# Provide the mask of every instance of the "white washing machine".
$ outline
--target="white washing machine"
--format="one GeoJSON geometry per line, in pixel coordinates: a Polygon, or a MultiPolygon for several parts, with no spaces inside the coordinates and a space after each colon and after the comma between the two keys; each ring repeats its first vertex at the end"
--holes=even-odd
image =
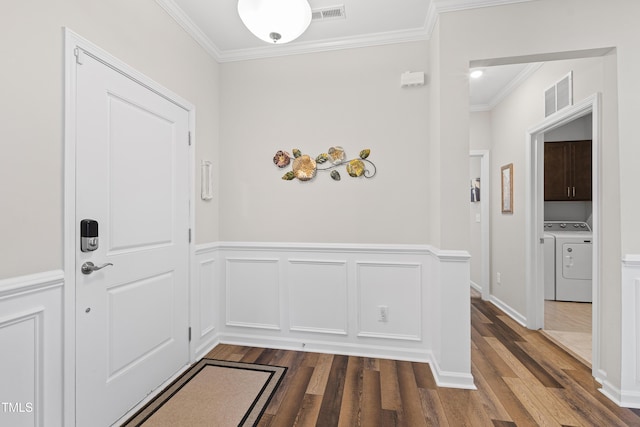
{"type": "MultiPolygon", "coordinates": [[[[544,226],[545,234],[553,236],[555,240],[555,300],[563,301],[592,302],[592,233],[587,223],[574,221],[545,221],[544,226]]],[[[545,287],[545,298],[548,296],[545,287]]],[[[547,274],[545,267],[545,275],[547,274]]]]}

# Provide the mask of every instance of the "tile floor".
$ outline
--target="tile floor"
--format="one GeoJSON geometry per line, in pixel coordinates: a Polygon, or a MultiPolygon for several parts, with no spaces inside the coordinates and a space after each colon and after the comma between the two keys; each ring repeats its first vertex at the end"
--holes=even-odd
{"type": "Polygon", "coordinates": [[[545,326],[543,333],[559,345],[572,354],[584,363],[591,367],[592,355],[592,303],[581,303],[554,301],[545,301],[545,326]]]}

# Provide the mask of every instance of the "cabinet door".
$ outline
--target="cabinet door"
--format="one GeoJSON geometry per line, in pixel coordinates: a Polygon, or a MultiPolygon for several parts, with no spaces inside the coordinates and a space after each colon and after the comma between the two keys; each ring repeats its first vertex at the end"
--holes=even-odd
{"type": "Polygon", "coordinates": [[[583,201],[592,201],[592,141],[588,140],[586,141],[577,141],[571,143],[571,166],[572,200],[583,201]],[[575,187],[575,193],[573,189],[575,187]]]}
{"type": "Polygon", "coordinates": [[[570,194],[569,174],[570,148],[565,142],[551,142],[544,144],[544,197],[545,201],[562,201],[569,200],[570,194]]]}
{"type": "Polygon", "coordinates": [[[544,186],[545,201],[590,201],[592,197],[592,167],[591,140],[584,141],[550,142],[544,144],[544,186]]]}

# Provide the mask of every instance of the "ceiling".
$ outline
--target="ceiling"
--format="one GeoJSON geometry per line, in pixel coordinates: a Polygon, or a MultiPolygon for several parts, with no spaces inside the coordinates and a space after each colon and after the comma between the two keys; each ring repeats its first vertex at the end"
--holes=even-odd
{"type": "MultiPolygon", "coordinates": [[[[440,13],[451,11],[525,1],[530,0],[308,0],[312,10],[344,6],[343,18],[314,20],[304,34],[292,42],[281,45],[275,45],[261,41],[250,33],[243,24],[237,13],[237,0],[156,0],[203,48],[219,62],[225,62],[375,45],[422,40],[428,40],[440,13]]],[[[486,110],[492,108],[498,96],[530,71],[526,65],[510,65],[495,67],[486,67],[484,76],[470,83],[472,110],[486,110]]]]}
{"type": "Polygon", "coordinates": [[[538,61],[537,63],[525,63],[485,67],[472,68],[472,70],[479,69],[483,70],[483,75],[476,79],[470,79],[470,105],[472,111],[488,111],[492,109],[510,93],[537,70],[543,65],[538,61]]]}

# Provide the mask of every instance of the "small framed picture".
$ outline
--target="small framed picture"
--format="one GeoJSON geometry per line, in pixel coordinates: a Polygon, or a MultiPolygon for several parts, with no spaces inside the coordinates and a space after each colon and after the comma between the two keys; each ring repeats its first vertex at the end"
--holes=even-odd
{"type": "Polygon", "coordinates": [[[479,202],[480,200],[480,179],[479,177],[471,180],[470,191],[470,201],[473,202],[479,202]]]}
{"type": "Polygon", "coordinates": [[[502,213],[513,213],[513,165],[512,163],[501,167],[501,171],[502,205],[502,213]]]}

